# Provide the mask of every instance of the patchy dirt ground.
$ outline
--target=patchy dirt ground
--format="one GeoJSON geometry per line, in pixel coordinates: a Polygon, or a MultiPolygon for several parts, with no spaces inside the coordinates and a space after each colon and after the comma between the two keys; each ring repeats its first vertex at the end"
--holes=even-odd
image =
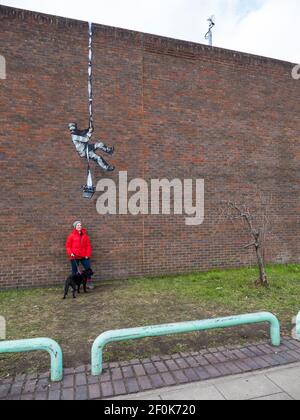
{"type": "MultiPolygon", "coordinates": [[[[250,283],[240,290],[239,283],[226,284],[224,278],[206,279],[201,274],[192,276],[164,279],[149,279],[107,282],[100,283],[93,292],[79,295],[74,301],[70,294],[67,300],[62,300],[62,288],[53,288],[18,291],[0,292],[0,314],[6,317],[8,339],[15,339],[41,337],[51,337],[61,344],[64,355],[64,367],[72,367],[90,363],[91,344],[97,336],[106,330],[186,321],[237,314],[252,311],[269,310],[274,305],[274,296],[283,296],[279,290],[270,292],[251,290],[250,283]],[[240,299],[234,294],[236,289],[240,295],[240,299]]],[[[231,329],[155,338],[116,343],[105,347],[104,361],[128,360],[161,354],[170,354],[182,351],[197,351],[203,348],[220,346],[226,344],[254,342],[268,337],[268,326],[264,324],[231,329]]],[[[47,370],[49,366],[48,356],[42,353],[37,352],[28,354],[0,355],[0,378],[16,374],[47,370]]],[[[298,280],[295,285],[298,294],[294,302],[289,302],[283,324],[284,333],[290,333],[292,316],[296,311],[300,288],[300,284],[298,280]]],[[[278,308],[281,300],[277,302],[278,308]]]]}

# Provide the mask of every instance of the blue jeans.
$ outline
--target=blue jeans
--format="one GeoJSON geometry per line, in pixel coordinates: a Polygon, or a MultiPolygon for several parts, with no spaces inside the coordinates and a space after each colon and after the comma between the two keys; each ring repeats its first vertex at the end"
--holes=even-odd
{"type": "Polygon", "coordinates": [[[73,276],[75,274],[77,274],[80,264],[81,263],[85,270],[87,270],[91,268],[91,266],[90,259],[85,259],[85,258],[83,259],[71,260],[72,272],[73,276]]]}

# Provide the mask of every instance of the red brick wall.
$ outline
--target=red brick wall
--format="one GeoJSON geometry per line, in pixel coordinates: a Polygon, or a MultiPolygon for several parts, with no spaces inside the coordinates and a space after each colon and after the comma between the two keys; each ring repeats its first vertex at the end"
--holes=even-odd
{"type": "MultiPolygon", "coordinates": [[[[92,202],[82,200],[79,188],[85,181],[85,164],[76,154],[67,129],[68,122],[76,119],[83,128],[87,123],[87,23],[32,13],[0,6],[0,52],[7,60],[7,80],[0,80],[1,197],[0,288],[17,287],[62,283],[70,269],[63,248],[73,220],[81,219],[88,230],[94,247],[93,264],[98,279],[113,279],[205,270],[215,267],[229,267],[245,265],[254,262],[253,251],[240,248],[250,240],[240,225],[234,231],[230,223],[218,223],[219,201],[226,199],[255,201],[257,190],[273,197],[273,230],[267,248],[267,260],[275,262],[300,262],[299,181],[300,158],[299,139],[299,102],[300,82],[291,78],[291,64],[255,56],[174,40],[99,25],[95,27],[94,50],[95,139],[100,137],[117,148],[114,162],[119,170],[127,170],[129,179],[141,177],[148,181],[152,178],[205,178],[205,223],[198,227],[186,227],[183,216],[99,216],[96,211],[97,192],[92,202]]],[[[100,169],[95,169],[96,181],[102,177],[100,169]]],[[[111,177],[117,181],[117,170],[111,177]]]]}

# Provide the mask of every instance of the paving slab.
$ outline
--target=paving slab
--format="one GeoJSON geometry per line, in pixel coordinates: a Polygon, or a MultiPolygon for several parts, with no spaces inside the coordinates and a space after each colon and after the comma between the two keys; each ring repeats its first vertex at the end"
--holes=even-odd
{"type": "Polygon", "coordinates": [[[253,400],[270,401],[284,401],[293,400],[288,394],[284,393],[279,393],[281,394],[276,394],[259,398],[253,400]]]}
{"type": "Polygon", "coordinates": [[[296,400],[300,400],[300,365],[299,367],[287,368],[283,371],[279,371],[267,374],[267,378],[271,380],[275,384],[283,390],[289,395],[296,400]]]}
{"type": "Polygon", "coordinates": [[[175,391],[163,392],[159,393],[162,400],[179,401],[179,400],[186,401],[190,400],[195,401],[202,401],[225,400],[224,396],[219,392],[215,386],[206,386],[208,387],[198,386],[200,387],[195,386],[192,390],[190,389],[183,389],[175,391]]]}
{"type": "Polygon", "coordinates": [[[244,378],[228,381],[225,383],[216,385],[217,389],[224,395],[227,400],[248,400],[270,395],[281,393],[282,389],[274,384],[274,383],[263,375],[259,375],[261,376],[252,377],[244,379],[244,378]]]}

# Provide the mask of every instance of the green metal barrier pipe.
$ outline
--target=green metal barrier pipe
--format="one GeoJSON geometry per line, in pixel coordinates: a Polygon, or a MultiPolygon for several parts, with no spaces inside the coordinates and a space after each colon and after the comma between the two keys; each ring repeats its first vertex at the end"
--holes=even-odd
{"type": "Polygon", "coordinates": [[[30,339],[11,341],[0,341],[0,353],[17,353],[37,351],[46,351],[49,353],[51,360],[51,381],[58,382],[62,380],[63,376],[63,359],[61,347],[54,340],[47,338],[39,338],[35,339],[30,339]]]}
{"type": "Polygon", "coordinates": [[[297,340],[299,340],[300,342],[300,312],[299,312],[297,317],[296,320],[296,332],[297,340]]]}
{"type": "Polygon", "coordinates": [[[124,341],[149,337],[154,337],[174,334],[187,333],[197,331],[233,327],[248,324],[255,324],[265,322],[270,323],[270,332],[273,346],[279,346],[281,341],[280,336],[280,325],[278,320],[272,313],[256,313],[222,318],[170,324],[144,327],[128,329],[108,331],[100,335],[93,344],[91,356],[92,372],[93,376],[101,375],[102,371],[102,365],[103,349],[106,344],[113,342],[124,341]]]}

